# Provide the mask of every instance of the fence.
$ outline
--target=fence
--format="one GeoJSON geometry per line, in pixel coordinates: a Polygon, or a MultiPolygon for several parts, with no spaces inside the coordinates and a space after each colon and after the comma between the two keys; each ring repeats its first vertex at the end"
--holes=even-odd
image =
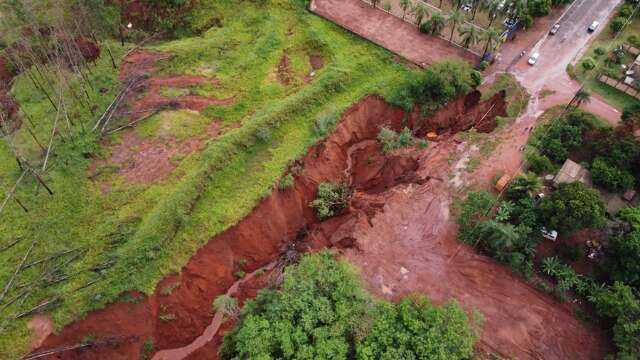
{"type": "Polygon", "coordinates": [[[600,75],[598,79],[599,81],[627,94],[640,100],[640,90],[637,89],[624,83],[623,81],[614,79],[605,75],[600,75]]]}
{"type": "MultiPolygon", "coordinates": [[[[403,19],[403,14],[397,14],[393,12],[394,6],[389,11],[379,4],[376,4],[376,8],[398,18],[399,18],[415,27],[418,27],[415,20],[410,12],[407,11],[403,19]]],[[[463,49],[472,53],[478,56],[482,56],[482,52],[470,48],[466,48],[459,44],[454,41],[450,41],[448,37],[439,34],[438,37],[448,42],[454,46],[463,49]]],[[[442,14],[442,10],[438,8],[433,5],[428,3],[421,0],[417,0],[416,2],[420,3],[426,7],[434,11],[434,10],[442,14]]],[[[473,26],[479,30],[481,34],[487,31],[483,28],[477,25],[465,20],[463,24],[473,26]]],[[[371,6],[372,5],[371,0],[360,0],[371,6]]],[[[479,44],[475,44],[479,46],[479,44]]]]}

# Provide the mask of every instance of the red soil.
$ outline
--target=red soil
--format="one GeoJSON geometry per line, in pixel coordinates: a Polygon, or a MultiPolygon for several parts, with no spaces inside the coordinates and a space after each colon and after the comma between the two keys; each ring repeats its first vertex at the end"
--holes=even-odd
{"type": "Polygon", "coordinates": [[[454,46],[442,39],[420,33],[416,27],[402,20],[379,9],[375,9],[360,0],[312,0],[310,7],[311,11],[397,54],[418,65],[425,66],[442,59],[455,57],[460,58],[474,64],[480,61],[478,56],[461,48],[454,46]]]}
{"type": "Polygon", "coordinates": [[[195,95],[189,95],[174,97],[163,96],[161,93],[164,87],[175,88],[188,88],[193,86],[206,84],[219,85],[219,80],[198,76],[179,75],[175,76],[155,76],[157,71],[156,62],[170,58],[169,54],[162,53],[145,50],[136,50],[124,59],[121,70],[120,79],[123,83],[142,78],[147,78],[134,88],[137,96],[129,102],[130,111],[134,114],[133,120],[151,112],[168,108],[184,108],[201,112],[209,106],[231,106],[234,102],[234,98],[220,99],[195,95]]]}
{"type": "Polygon", "coordinates": [[[309,61],[312,68],[312,70],[316,71],[320,69],[324,66],[324,59],[322,56],[318,55],[309,55],[309,61]]]}
{"type": "Polygon", "coordinates": [[[289,58],[286,52],[282,56],[277,68],[277,78],[280,84],[287,86],[291,81],[293,77],[289,62],[289,58]]]}
{"type": "MultiPolygon", "coordinates": [[[[82,353],[71,352],[60,355],[60,359],[137,359],[145,339],[153,339],[158,350],[185,346],[199,336],[212,321],[211,304],[215,297],[226,292],[235,281],[233,273],[239,270],[250,272],[278,258],[288,244],[302,251],[336,245],[351,260],[360,265],[372,291],[393,300],[410,292],[422,292],[439,303],[454,297],[468,308],[476,308],[486,316],[480,349],[521,358],[601,358],[609,348],[603,333],[578,322],[570,312],[510,273],[507,269],[480,255],[455,240],[455,227],[449,217],[450,190],[443,180],[451,169],[446,160],[455,143],[451,137],[424,150],[399,150],[382,158],[377,144],[373,141],[382,125],[399,130],[408,114],[376,97],[368,97],[345,112],[342,120],[327,140],[313,147],[301,161],[304,169],[292,188],[275,192],[264,200],[242,221],[225,232],[214,237],[195,254],[179,274],[169,276],[159,283],[155,294],[137,304],[115,304],[101,310],[47,338],[42,349],[76,343],[86,334],[94,334],[100,339],[116,335],[134,339],[107,347],[91,348],[82,353]],[[319,224],[308,204],[313,199],[320,181],[348,180],[356,189],[349,213],[319,224]],[[161,314],[171,314],[175,320],[164,321],[157,318],[161,314]],[[162,290],[178,283],[171,292],[162,290]]],[[[463,126],[459,119],[482,119],[488,105],[472,106],[476,94],[451,104],[465,107],[471,115],[450,118],[458,126],[463,126]]],[[[220,332],[208,344],[190,355],[189,359],[213,359],[220,342],[220,332]]],[[[442,126],[445,116],[438,114],[433,117],[439,121],[421,121],[418,110],[408,116],[418,133],[430,126],[442,126]]],[[[240,294],[241,299],[255,295],[256,287],[240,294]]],[[[491,103],[500,104],[503,99],[499,94],[491,103]]],[[[496,112],[504,116],[504,107],[496,112]]]]}
{"type": "Polygon", "coordinates": [[[170,159],[179,154],[188,154],[193,153],[201,149],[204,144],[203,138],[194,138],[185,140],[180,142],[172,138],[153,139],[141,138],[132,130],[123,132],[121,142],[111,148],[111,156],[108,160],[108,164],[118,165],[120,168],[120,174],[126,178],[129,182],[150,184],[166,178],[176,168],[170,159]]]}

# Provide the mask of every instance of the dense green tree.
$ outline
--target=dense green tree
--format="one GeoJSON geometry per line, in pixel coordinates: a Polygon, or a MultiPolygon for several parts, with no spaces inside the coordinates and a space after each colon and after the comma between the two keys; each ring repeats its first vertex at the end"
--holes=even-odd
{"type": "Polygon", "coordinates": [[[627,22],[627,19],[622,17],[617,17],[610,21],[609,27],[612,33],[616,34],[623,30],[627,22]]]}
{"type": "Polygon", "coordinates": [[[631,105],[626,106],[623,110],[622,119],[623,123],[628,124],[632,124],[635,126],[640,126],[640,102],[636,102],[631,105]]]}
{"type": "Polygon", "coordinates": [[[597,191],[588,187],[582,183],[578,182],[572,183],[560,184],[555,192],[544,198],[540,205],[543,218],[548,228],[557,230],[564,233],[571,233],[577,230],[588,228],[595,228],[604,226],[605,222],[605,207],[597,191]]]}
{"type": "Polygon", "coordinates": [[[631,233],[610,238],[609,245],[606,250],[607,254],[603,266],[612,279],[622,281],[635,287],[640,290],[640,231],[633,231],[631,233]]]}
{"type": "Polygon", "coordinates": [[[586,71],[588,71],[594,69],[596,66],[597,65],[595,60],[593,58],[589,57],[585,57],[582,61],[581,64],[582,68],[586,71]]]}
{"type": "Polygon", "coordinates": [[[220,355],[224,359],[294,359],[299,360],[332,359],[340,360],[355,359],[467,359],[472,355],[474,343],[477,339],[476,326],[470,327],[467,316],[460,306],[454,303],[437,308],[424,298],[414,297],[401,300],[399,304],[386,303],[374,300],[363,288],[356,269],[347,263],[336,260],[334,255],[328,252],[304,256],[300,263],[286,268],[284,280],[281,290],[261,290],[255,300],[248,300],[242,310],[241,315],[234,329],[225,335],[220,355]]]}
{"type": "Polygon", "coordinates": [[[356,332],[359,323],[371,317],[373,313],[373,303],[363,289],[355,269],[345,263],[336,261],[331,253],[325,252],[318,255],[304,257],[300,264],[286,268],[284,284],[281,291],[267,290],[261,291],[256,299],[248,302],[244,305],[240,319],[232,332],[225,336],[221,354],[224,359],[345,359],[354,350],[350,339],[356,332]]]}
{"type": "Polygon", "coordinates": [[[468,324],[468,317],[462,308],[454,302],[441,307],[436,307],[427,300],[421,297],[413,296],[402,300],[398,305],[387,304],[381,305],[380,314],[363,342],[357,345],[357,359],[361,360],[396,359],[420,359],[445,360],[468,359],[473,355],[473,346],[478,337],[475,331],[468,324]]]}
{"type": "Polygon", "coordinates": [[[491,48],[493,52],[493,49],[499,39],[500,35],[500,34],[497,30],[492,27],[489,27],[482,35],[482,40],[486,41],[485,42],[485,45],[483,54],[483,58],[485,57],[489,50],[491,48]]]}
{"type": "Polygon", "coordinates": [[[634,186],[635,180],[632,174],[625,170],[609,164],[605,159],[599,157],[593,160],[591,167],[591,171],[593,182],[595,184],[613,192],[621,192],[629,189],[634,186]]]}
{"type": "Polygon", "coordinates": [[[551,0],[529,0],[527,5],[530,16],[536,17],[547,16],[550,12],[552,3],[551,0]]]}

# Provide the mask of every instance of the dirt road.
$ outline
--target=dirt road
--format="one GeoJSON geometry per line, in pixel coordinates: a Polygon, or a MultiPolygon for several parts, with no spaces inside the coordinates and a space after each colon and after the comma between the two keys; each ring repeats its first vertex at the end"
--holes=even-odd
{"type": "Polygon", "coordinates": [[[416,64],[423,66],[428,65],[438,60],[448,58],[461,58],[472,63],[479,61],[477,56],[463,49],[454,46],[442,39],[420,33],[416,27],[394,16],[390,15],[379,9],[375,9],[360,0],[312,0],[310,7],[311,11],[399,55],[416,64]]]}

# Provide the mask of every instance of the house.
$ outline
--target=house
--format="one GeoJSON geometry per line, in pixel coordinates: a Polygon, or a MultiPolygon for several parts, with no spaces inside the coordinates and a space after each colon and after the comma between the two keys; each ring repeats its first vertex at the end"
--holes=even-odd
{"type": "Polygon", "coordinates": [[[560,184],[564,183],[581,182],[588,186],[592,185],[591,175],[590,172],[579,164],[569,159],[567,159],[557,174],[554,178],[553,182],[553,186],[556,187],[560,184]]]}

